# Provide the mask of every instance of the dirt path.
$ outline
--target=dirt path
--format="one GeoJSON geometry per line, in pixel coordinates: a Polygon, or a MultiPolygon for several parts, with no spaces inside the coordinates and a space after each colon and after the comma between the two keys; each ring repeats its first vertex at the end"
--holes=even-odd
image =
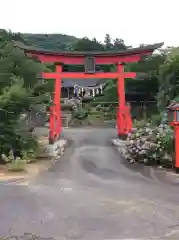
{"type": "Polygon", "coordinates": [[[164,181],[152,172],[152,175],[144,173],[142,170],[130,168],[124,164],[120,158],[118,153],[111,144],[111,139],[116,136],[115,129],[65,129],[64,136],[71,140],[69,146],[61,160],[52,167],[49,172],[44,173],[33,181],[29,182],[27,186],[0,186],[0,235],[6,234],[10,228],[13,234],[21,235],[28,232],[45,237],[54,237],[58,239],[81,239],[85,240],[124,239],[158,239],[179,239],[179,187],[177,183],[173,184],[169,181],[164,181]]]}

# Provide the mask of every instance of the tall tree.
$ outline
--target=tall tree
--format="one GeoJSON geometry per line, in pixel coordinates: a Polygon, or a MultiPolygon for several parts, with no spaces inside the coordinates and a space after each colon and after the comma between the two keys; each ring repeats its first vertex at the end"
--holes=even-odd
{"type": "Polygon", "coordinates": [[[91,41],[89,38],[85,37],[79,40],[74,44],[73,43],[72,50],[77,51],[103,51],[104,49],[103,45],[94,38],[91,41]]]}
{"type": "Polygon", "coordinates": [[[106,34],[105,37],[104,41],[105,49],[106,50],[111,50],[113,47],[111,36],[108,34],[106,34]]]}
{"type": "Polygon", "coordinates": [[[165,51],[166,57],[166,59],[164,63],[160,66],[159,73],[159,91],[157,96],[158,104],[159,108],[161,109],[167,106],[170,102],[170,101],[175,99],[176,97],[178,100],[179,96],[179,50],[178,46],[177,48],[171,47],[173,48],[169,48],[165,51]]]}
{"type": "Polygon", "coordinates": [[[116,50],[126,50],[127,48],[125,44],[123,39],[116,38],[113,43],[113,49],[116,50]]]}
{"type": "Polygon", "coordinates": [[[22,124],[17,124],[19,123],[21,114],[27,111],[35,105],[43,102],[43,99],[41,97],[43,94],[43,87],[40,87],[39,80],[37,77],[40,73],[45,67],[41,64],[25,56],[24,52],[17,47],[14,46],[14,41],[20,41],[20,37],[15,34],[5,31],[0,31],[0,98],[0,156],[2,153],[6,153],[10,150],[20,150],[29,148],[32,142],[34,143],[33,138],[31,133],[29,133],[28,128],[22,128],[22,124]]]}

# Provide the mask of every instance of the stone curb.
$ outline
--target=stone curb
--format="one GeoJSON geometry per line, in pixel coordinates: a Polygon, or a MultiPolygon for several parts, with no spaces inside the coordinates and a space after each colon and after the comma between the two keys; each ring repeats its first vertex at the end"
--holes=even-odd
{"type": "Polygon", "coordinates": [[[125,147],[126,143],[126,141],[118,139],[112,139],[113,144],[116,146],[120,147],[122,147],[120,146],[125,147]]]}
{"type": "Polygon", "coordinates": [[[67,140],[66,140],[62,139],[64,140],[59,140],[54,143],[51,148],[51,150],[49,147],[50,153],[49,151],[49,156],[52,157],[52,164],[55,164],[59,159],[59,157],[60,159],[62,155],[63,156],[65,148],[66,148],[68,144],[67,140]]]}
{"type": "Polygon", "coordinates": [[[126,141],[118,139],[112,139],[112,142],[113,144],[116,148],[119,153],[122,157],[125,156],[126,152],[126,147],[125,149],[126,143],[126,141]]]}
{"type": "MultiPolygon", "coordinates": [[[[149,168],[154,169],[160,171],[160,173],[168,174],[164,176],[168,178],[166,179],[169,179],[170,183],[172,182],[173,183],[178,184],[179,176],[177,173],[175,173],[171,170],[172,171],[162,168],[159,166],[156,168],[151,167],[153,166],[146,166],[144,163],[143,166],[145,168],[149,168]]],[[[130,164],[134,162],[130,162],[126,160],[125,159],[126,151],[125,144],[126,146],[126,141],[125,141],[118,139],[112,139],[112,143],[116,148],[119,154],[124,160],[130,164]]],[[[138,164],[137,162],[136,164],[138,164]]]]}

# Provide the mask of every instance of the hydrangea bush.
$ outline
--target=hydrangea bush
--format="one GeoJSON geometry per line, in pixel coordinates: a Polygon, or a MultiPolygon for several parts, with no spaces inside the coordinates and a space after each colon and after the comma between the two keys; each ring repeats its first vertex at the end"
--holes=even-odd
{"type": "Polygon", "coordinates": [[[126,149],[123,155],[130,163],[138,162],[139,163],[144,163],[148,165],[159,165],[165,167],[173,167],[174,153],[174,136],[173,131],[170,127],[164,126],[157,127],[153,127],[149,124],[144,125],[144,123],[142,127],[137,126],[134,132],[128,135],[126,143],[126,149]]]}

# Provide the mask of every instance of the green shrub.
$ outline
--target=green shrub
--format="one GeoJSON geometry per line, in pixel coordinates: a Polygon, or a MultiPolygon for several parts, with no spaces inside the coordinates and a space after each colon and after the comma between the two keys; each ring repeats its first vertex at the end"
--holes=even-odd
{"type": "Polygon", "coordinates": [[[161,113],[159,114],[153,115],[151,118],[151,122],[153,126],[159,126],[161,123],[163,116],[163,114],[161,113]]]}
{"type": "MultiPolygon", "coordinates": [[[[141,129],[139,128],[144,128],[145,127],[147,123],[146,124],[146,120],[142,120],[138,121],[137,120],[133,120],[133,127],[136,128],[141,129]]],[[[150,123],[147,124],[150,125],[150,123]]]]}
{"type": "Polygon", "coordinates": [[[78,110],[73,113],[73,118],[75,118],[79,120],[82,120],[88,117],[89,111],[85,109],[82,108],[78,110]]]}
{"type": "Polygon", "coordinates": [[[16,159],[9,163],[8,162],[6,166],[8,171],[16,172],[25,171],[26,161],[25,161],[20,158],[16,158],[16,159]]]}
{"type": "Polygon", "coordinates": [[[22,151],[22,160],[23,160],[27,163],[33,163],[37,162],[37,160],[39,153],[39,149],[41,148],[38,148],[38,150],[37,148],[35,152],[34,149],[30,149],[27,151],[22,151]]]}
{"type": "Polygon", "coordinates": [[[61,104],[61,107],[62,111],[71,111],[72,110],[72,106],[69,104],[63,104],[65,103],[61,104]]]}
{"type": "Polygon", "coordinates": [[[8,171],[14,172],[18,172],[23,171],[25,170],[25,166],[27,162],[27,161],[24,160],[19,157],[14,157],[13,151],[11,151],[13,150],[9,151],[9,155],[7,157],[5,154],[1,154],[3,155],[1,156],[7,164],[6,165],[8,171]]]}

